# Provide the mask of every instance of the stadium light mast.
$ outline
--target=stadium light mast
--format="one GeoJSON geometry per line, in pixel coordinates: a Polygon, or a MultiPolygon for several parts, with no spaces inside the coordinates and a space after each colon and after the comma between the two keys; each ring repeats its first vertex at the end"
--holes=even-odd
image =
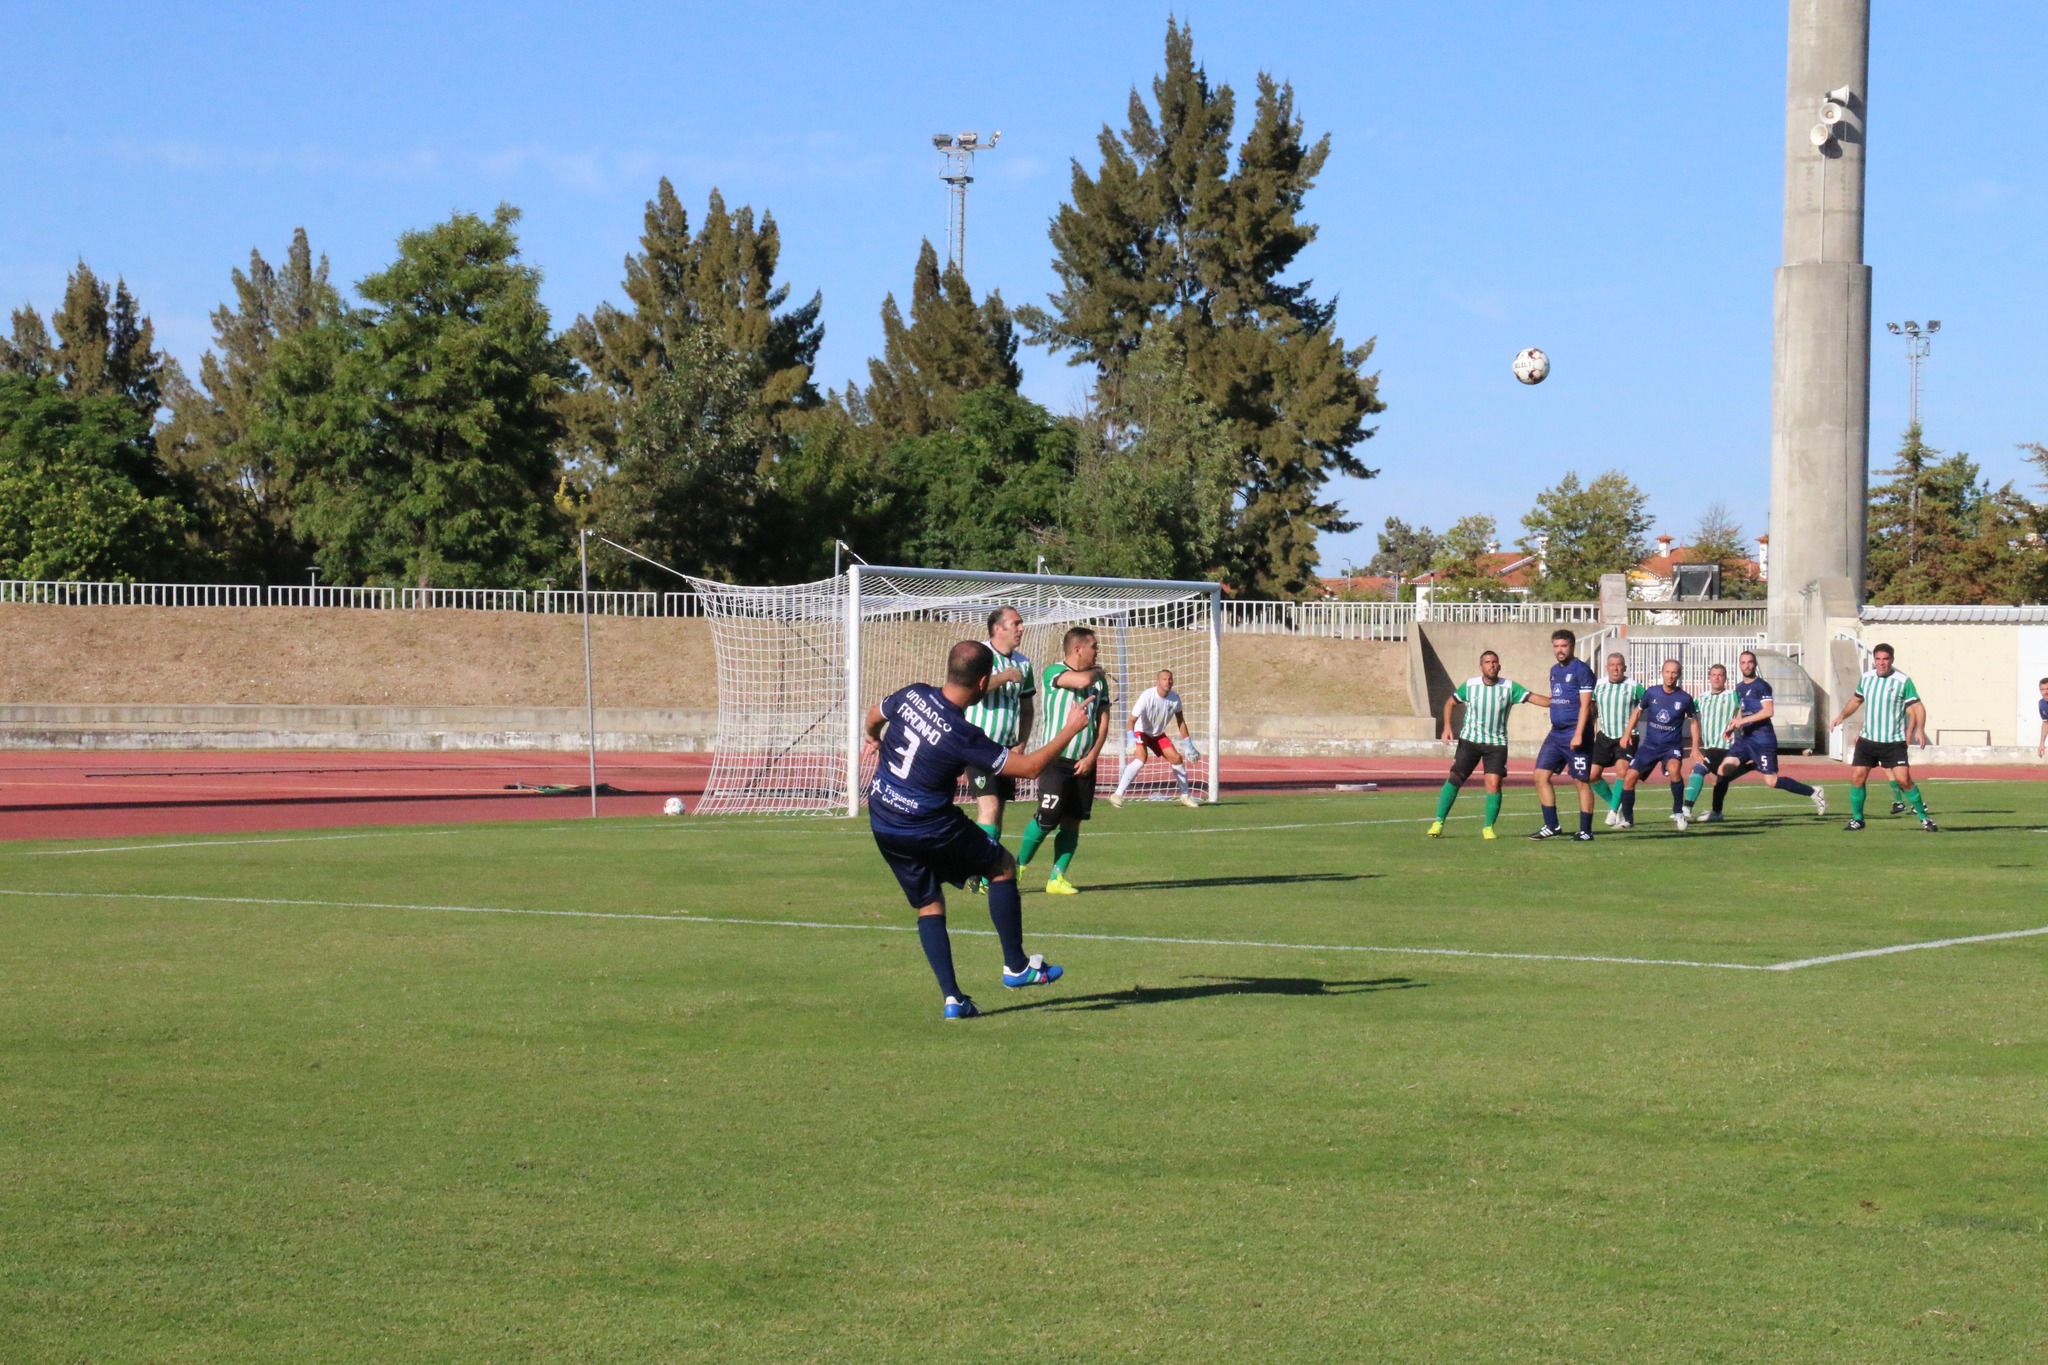
{"type": "Polygon", "coordinates": [[[1906,356],[1909,373],[1909,427],[1916,431],[1920,429],[1921,364],[1931,354],[1931,337],[1940,331],[1942,324],[1937,320],[1930,320],[1923,328],[1917,321],[1909,320],[1903,323],[1889,322],[1885,324],[1892,335],[1906,337],[1906,356]]]}
{"type": "Polygon", "coordinates": [[[932,144],[942,157],[941,178],[949,188],[948,266],[965,274],[965,254],[967,187],[973,180],[972,172],[975,153],[994,150],[1002,135],[999,129],[983,144],[977,131],[932,134],[932,144]]]}

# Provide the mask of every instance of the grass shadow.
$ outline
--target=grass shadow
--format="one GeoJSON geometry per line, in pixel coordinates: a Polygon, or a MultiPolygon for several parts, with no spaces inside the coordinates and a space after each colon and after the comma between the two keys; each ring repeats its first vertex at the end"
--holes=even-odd
{"type": "Polygon", "coordinates": [[[1336,997],[1384,991],[1426,988],[1426,983],[1403,977],[1332,981],[1309,977],[1197,976],[1186,979],[1199,984],[1148,988],[1140,982],[1127,991],[1102,992],[1088,995],[1050,998],[984,1011],[985,1016],[1049,1008],[1077,1012],[1113,1010],[1136,1005],[1151,1005],[1241,995],[1264,995],[1336,997]]]}

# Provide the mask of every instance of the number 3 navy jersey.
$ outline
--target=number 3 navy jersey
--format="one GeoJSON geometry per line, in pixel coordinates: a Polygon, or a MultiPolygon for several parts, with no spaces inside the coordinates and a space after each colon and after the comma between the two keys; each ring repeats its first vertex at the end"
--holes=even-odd
{"type": "MultiPolygon", "coordinates": [[[[1736,682],[1734,689],[1739,697],[1741,714],[1745,717],[1752,716],[1760,711],[1764,702],[1772,698],[1772,688],[1768,682],[1759,677],[1754,679],[1736,682]]],[[[1738,735],[1747,735],[1775,740],[1774,724],[1767,720],[1760,724],[1746,726],[1738,731],[1738,735]]]]}
{"type": "Polygon", "coordinates": [[[968,766],[1000,774],[1009,752],[969,721],[938,687],[915,683],[886,697],[879,705],[887,724],[881,739],[878,765],[868,793],[871,827],[909,832],[927,828],[952,814],[958,780],[968,766]]]}

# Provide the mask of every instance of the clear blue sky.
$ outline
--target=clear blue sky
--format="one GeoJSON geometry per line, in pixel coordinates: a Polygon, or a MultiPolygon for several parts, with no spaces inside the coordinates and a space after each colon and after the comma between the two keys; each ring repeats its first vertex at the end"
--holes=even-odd
{"type": "MultiPolygon", "coordinates": [[[[951,9],[907,4],[108,5],[87,1],[11,12],[0,107],[0,304],[51,306],[74,259],[127,278],[188,366],[209,342],[207,316],[253,245],[275,259],[300,224],[346,283],[383,264],[399,231],[508,200],[525,210],[524,243],[560,325],[617,291],[655,177],[666,173],[693,206],[716,184],[731,202],[772,209],[785,232],[784,278],[825,298],[824,383],[863,376],[884,292],[904,289],[920,236],[943,237],[945,208],[930,132],[1003,129],[1002,149],[983,160],[971,207],[970,277],[1015,302],[1042,298],[1052,283],[1045,223],[1065,194],[1070,157],[1093,165],[1095,133],[1158,68],[1166,6],[1043,3],[951,9]]],[[[1625,469],[1648,489],[1662,528],[1683,536],[1707,501],[1725,499],[1753,534],[1767,522],[1771,272],[1779,256],[1784,6],[1776,1],[1688,7],[1583,1],[1570,5],[1184,4],[1209,73],[1248,96],[1260,68],[1292,81],[1311,131],[1331,132],[1335,151],[1309,209],[1323,233],[1304,261],[1352,342],[1374,335],[1387,410],[1362,454],[1382,477],[1338,489],[1362,531],[1325,541],[1325,568],[1371,553],[1372,530],[1389,513],[1440,528],[1472,511],[1494,514],[1511,537],[1535,493],[1568,470],[1625,469]],[[1507,364],[1524,345],[1546,347],[1557,368],[1540,389],[1514,385],[1507,364]]],[[[2014,444],[2048,438],[2047,24],[2039,0],[1877,1],[1873,23],[1868,259],[1876,266],[1876,319],[1943,319],[1924,400],[1930,442],[1977,455],[1995,478],[2027,479],[2014,444]]],[[[1905,422],[1905,366],[1880,328],[1872,417],[1880,460],[1905,422]]],[[[1027,391],[1060,411],[1079,401],[1083,374],[1035,352],[1027,357],[1027,391]]]]}

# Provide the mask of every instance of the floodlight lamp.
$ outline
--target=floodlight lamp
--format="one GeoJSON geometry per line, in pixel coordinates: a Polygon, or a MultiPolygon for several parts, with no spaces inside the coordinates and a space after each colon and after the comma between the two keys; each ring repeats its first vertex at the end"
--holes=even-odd
{"type": "Polygon", "coordinates": [[[1902,330],[1899,324],[1895,322],[1888,322],[1886,325],[1890,333],[1894,335],[1900,335],[1902,330]]]}
{"type": "Polygon", "coordinates": [[[990,148],[994,148],[999,141],[1002,135],[1001,130],[996,130],[991,136],[988,145],[990,148]]]}
{"type": "Polygon", "coordinates": [[[1926,330],[1929,334],[1937,333],[1941,328],[1941,323],[1937,320],[1930,320],[1927,325],[1926,330]]]}
{"type": "Polygon", "coordinates": [[[952,141],[952,134],[941,133],[932,135],[932,142],[935,147],[942,150],[948,148],[952,141]]]}
{"type": "Polygon", "coordinates": [[[1920,331],[1920,325],[1915,320],[1909,320],[1904,323],[1904,328],[1907,334],[1912,335],[1917,335],[1920,331]]]}
{"type": "Polygon", "coordinates": [[[959,144],[965,148],[973,148],[977,146],[980,137],[977,132],[969,131],[959,134],[959,144]]]}

